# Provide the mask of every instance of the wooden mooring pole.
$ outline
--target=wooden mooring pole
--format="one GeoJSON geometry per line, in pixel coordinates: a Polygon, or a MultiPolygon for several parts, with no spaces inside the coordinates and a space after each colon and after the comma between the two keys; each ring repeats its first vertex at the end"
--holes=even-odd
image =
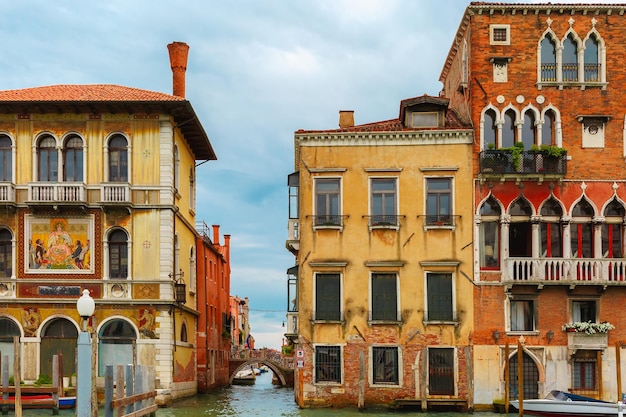
{"type": "Polygon", "coordinates": [[[21,385],[21,380],[20,376],[21,372],[20,365],[20,351],[19,336],[13,336],[14,352],[14,374],[15,396],[15,417],[22,417],[21,385]]]}

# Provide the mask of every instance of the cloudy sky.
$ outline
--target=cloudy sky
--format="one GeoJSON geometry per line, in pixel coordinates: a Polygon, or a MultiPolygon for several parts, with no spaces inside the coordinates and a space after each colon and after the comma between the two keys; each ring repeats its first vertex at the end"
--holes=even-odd
{"type": "Polygon", "coordinates": [[[332,129],[338,126],[339,110],[354,110],[357,124],[397,118],[400,100],[425,94],[437,95],[442,86],[437,80],[468,1],[455,0],[276,0],[186,0],[177,2],[157,0],[114,0],[100,1],[68,0],[46,1],[23,0],[1,3],[0,91],[57,84],[114,84],[172,94],[172,78],[166,44],[179,40],[190,46],[186,85],[187,95],[209,136],[218,158],[198,168],[198,220],[220,225],[222,234],[231,234],[232,258],[231,294],[250,298],[252,332],[258,346],[280,348],[287,305],[286,270],[296,262],[284,246],[287,235],[287,175],[293,171],[293,133],[299,129],[332,129]]]}

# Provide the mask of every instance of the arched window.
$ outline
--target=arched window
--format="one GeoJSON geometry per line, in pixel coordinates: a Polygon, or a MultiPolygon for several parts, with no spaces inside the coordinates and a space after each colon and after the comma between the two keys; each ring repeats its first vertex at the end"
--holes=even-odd
{"type": "Polygon", "coordinates": [[[497,269],[499,266],[499,257],[500,221],[501,210],[499,205],[492,195],[483,204],[480,209],[480,214],[481,220],[479,232],[480,246],[480,267],[484,269],[497,269]]]}
{"type": "Polygon", "coordinates": [[[12,275],[12,235],[10,231],[6,229],[0,229],[0,277],[6,278],[10,278],[12,275]]]}
{"type": "Polygon", "coordinates": [[[12,142],[10,137],[6,135],[0,135],[0,182],[12,182],[12,142]]]}
{"type": "Polygon", "coordinates": [[[509,213],[511,216],[511,221],[509,225],[509,255],[512,257],[528,257],[532,256],[532,231],[530,219],[532,212],[531,206],[525,198],[519,197],[510,205],[509,213]]]}
{"type": "Polygon", "coordinates": [[[116,279],[128,279],[128,241],[126,233],[119,229],[112,232],[109,236],[108,246],[109,254],[109,278],[116,279]]]}
{"type": "Polygon", "coordinates": [[[58,181],[58,155],[56,147],[56,140],[51,136],[48,135],[41,138],[39,141],[37,149],[38,155],[38,181],[50,181],[54,182],[58,181]]]}
{"type": "Polygon", "coordinates": [[[562,63],[562,80],[565,82],[569,82],[578,81],[578,49],[577,44],[573,36],[574,35],[569,34],[563,42],[562,63]]]}
{"type": "Polygon", "coordinates": [[[0,317],[0,351],[4,357],[4,355],[8,355],[8,369],[13,370],[14,351],[13,338],[15,336],[21,336],[20,330],[16,323],[12,320],[8,318],[4,317],[0,317]]]}
{"type": "Polygon", "coordinates": [[[181,328],[180,337],[180,341],[183,342],[188,342],[187,327],[186,323],[182,323],[181,328]]]}
{"type": "Polygon", "coordinates": [[[563,210],[559,204],[554,198],[549,198],[542,206],[540,212],[541,216],[540,231],[540,257],[563,257],[562,244],[562,228],[560,222],[563,214],[563,210]]]}
{"type": "Polygon", "coordinates": [[[504,117],[504,123],[502,129],[502,147],[505,148],[512,147],[516,140],[516,126],[515,124],[516,116],[515,112],[511,109],[510,109],[505,112],[504,117]]]}
{"type": "Polygon", "coordinates": [[[584,198],[577,203],[572,212],[572,216],[570,229],[572,257],[577,258],[593,258],[593,238],[594,234],[592,221],[594,213],[592,205],[584,198]]]}
{"type": "Polygon", "coordinates": [[[64,170],[64,181],[73,182],[83,182],[83,140],[78,136],[74,135],[66,140],[64,150],[63,148],[64,170]]]}
{"type": "Polygon", "coordinates": [[[65,318],[57,318],[50,320],[41,333],[42,335],[40,346],[40,374],[48,375],[52,375],[52,356],[60,351],[62,355],[63,374],[68,376],[76,371],[75,364],[76,342],[78,335],[78,331],[76,326],[72,322],[65,318]]]}
{"type": "Polygon", "coordinates": [[[585,41],[584,60],[584,76],[586,82],[600,82],[600,69],[599,48],[597,39],[595,34],[593,34],[585,41]]]}
{"type": "Polygon", "coordinates": [[[108,156],[109,182],[128,182],[128,143],[126,138],[121,135],[115,135],[110,139],[108,147],[108,156]]]}
{"type": "Polygon", "coordinates": [[[549,146],[556,145],[555,124],[555,120],[556,120],[554,112],[551,110],[547,110],[544,115],[543,124],[541,132],[541,144],[549,146]]]}
{"type": "Polygon", "coordinates": [[[497,142],[497,137],[496,114],[493,109],[488,109],[484,114],[483,144],[483,149],[487,149],[494,148],[498,147],[497,142]]]}
{"type": "Polygon", "coordinates": [[[524,114],[524,121],[522,129],[522,141],[524,145],[524,150],[530,150],[533,145],[536,144],[536,123],[534,111],[528,110],[524,114]]]}
{"type": "Polygon", "coordinates": [[[606,207],[604,211],[605,222],[602,226],[602,256],[605,258],[620,258],[624,257],[623,220],[624,222],[625,211],[624,207],[614,198],[606,207]]]}
{"type": "Polygon", "coordinates": [[[103,325],[99,334],[99,375],[103,375],[105,370],[106,365],[120,365],[135,364],[133,353],[133,347],[137,338],[137,333],[131,324],[125,320],[121,319],[112,319],[103,325]]]}
{"type": "Polygon", "coordinates": [[[542,39],[540,46],[541,48],[541,81],[548,82],[556,82],[557,80],[556,73],[557,75],[556,66],[556,46],[554,41],[548,35],[542,39]]]}
{"type": "Polygon", "coordinates": [[[174,161],[174,188],[179,191],[179,179],[180,159],[178,147],[174,144],[174,155],[173,153],[174,161]]]}

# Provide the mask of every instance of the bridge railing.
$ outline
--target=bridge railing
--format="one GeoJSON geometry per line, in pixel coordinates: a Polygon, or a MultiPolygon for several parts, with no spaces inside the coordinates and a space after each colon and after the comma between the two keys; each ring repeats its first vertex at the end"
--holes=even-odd
{"type": "Polygon", "coordinates": [[[294,358],[292,357],[282,355],[282,353],[278,351],[264,348],[265,349],[242,349],[235,351],[231,351],[230,359],[237,360],[262,359],[270,360],[278,364],[285,369],[294,369],[294,358]]]}

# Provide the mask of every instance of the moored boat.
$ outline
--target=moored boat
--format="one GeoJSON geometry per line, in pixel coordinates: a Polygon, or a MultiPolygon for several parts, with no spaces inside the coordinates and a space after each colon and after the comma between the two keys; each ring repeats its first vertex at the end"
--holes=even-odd
{"type": "Polygon", "coordinates": [[[252,369],[243,369],[245,370],[238,371],[233,379],[232,384],[237,385],[253,385],[256,379],[256,375],[252,369]]]}
{"type": "MultiPolygon", "coordinates": [[[[553,390],[547,395],[545,399],[531,399],[523,401],[523,409],[525,414],[537,415],[547,417],[568,416],[585,417],[618,416],[618,407],[624,407],[618,404],[595,399],[570,393],[563,391],[553,390]]],[[[519,410],[519,400],[513,400],[509,403],[514,407],[519,410]]]]}

